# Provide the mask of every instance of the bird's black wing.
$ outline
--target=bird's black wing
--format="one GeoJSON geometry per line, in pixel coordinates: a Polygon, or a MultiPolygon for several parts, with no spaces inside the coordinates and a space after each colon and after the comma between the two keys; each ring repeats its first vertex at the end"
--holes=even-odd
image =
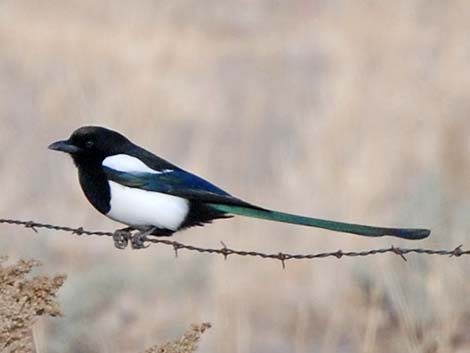
{"type": "Polygon", "coordinates": [[[125,186],[133,188],[137,188],[148,191],[163,193],[188,199],[189,200],[202,202],[210,204],[218,204],[239,206],[260,209],[260,207],[250,204],[231,195],[223,190],[203,179],[195,175],[180,169],[171,169],[157,173],[137,172],[126,172],[118,171],[108,167],[103,167],[106,175],[110,180],[125,186]]]}

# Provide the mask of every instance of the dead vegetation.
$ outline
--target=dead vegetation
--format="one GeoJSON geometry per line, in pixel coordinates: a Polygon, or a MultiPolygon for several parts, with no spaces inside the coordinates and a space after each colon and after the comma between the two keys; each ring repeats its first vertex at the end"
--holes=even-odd
{"type": "MultiPolygon", "coordinates": [[[[52,277],[43,275],[31,276],[33,269],[41,265],[37,260],[22,260],[7,266],[7,257],[1,257],[0,262],[0,352],[5,353],[13,352],[18,353],[27,353],[34,352],[33,348],[32,327],[38,318],[42,316],[63,316],[59,304],[56,300],[57,292],[66,280],[66,275],[56,275],[52,277]]],[[[211,326],[208,322],[197,325],[193,324],[179,339],[149,348],[144,353],[190,353],[196,351],[202,334],[211,326]]]]}
{"type": "Polygon", "coordinates": [[[16,263],[11,265],[6,265],[7,257],[0,258],[0,352],[32,352],[31,327],[40,316],[61,316],[61,311],[58,303],[56,300],[56,293],[65,281],[66,275],[56,275],[52,277],[46,276],[30,276],[32,270],[41,264],[34,260],[20,260],[16,263]]]}
{"type": "Polygon", "coordinates": [[[188,353],[195,352],[198,348],[198,343],[202,335],[205,331],[211,327],[210,323],[203,323],[199,325],[194,324],[178,339],[174,341],[166,343],[162,345],[157,345],[150,348],[142,353],[188,353]]]}

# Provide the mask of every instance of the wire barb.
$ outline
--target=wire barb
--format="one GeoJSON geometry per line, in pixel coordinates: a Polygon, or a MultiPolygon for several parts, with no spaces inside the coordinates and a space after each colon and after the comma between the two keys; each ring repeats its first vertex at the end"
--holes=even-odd
{"type": "Polygon", "coordinates": [[[402,249],[392,246],[390,247],[392,248],[390,248],[393,253],[399,256],[406,262],[407,262],[407,258],[405,257],[404,252],[402,249]]]}
{"type": "Polygon", "coordinates": [[[175,257],[178,257],[179,250],[184,250],[209,254],[217,254],[223,256],[225,260],[230,255],[234,255],[248,257],[256,257],[264,259],[273,259],[281,262],[283,269],[286,267],[285,262],[289,260],[309,260],[332,257],[339,259],[346,257],[364,257],[374,255],[382,255],[388,253],[400,256],[404,261],[408,261],[405,255],[412,253],[422,255],[436,255],[454,257],[460,257],[466,255],[470,255],[470,250],[464,250],[462,244],[450,250],[436,249],[410,248],[402,248],[393,246],[386,248],[344,252],[343,250],[339,250],[332,252],[327,252],[308,254],[290,254],[281,252],[275,253],[265,253],[253,251],[236,250],[228,247],[222,242],[222,248],[204,248],[160,238],[147,232],[132,234],[128,228],[117,230],[113,232],[95,231],[86,230],[82,227],[75,228],[31,221],[25,221],[13,219],[0,219],[0,224],[5,224],[25,227],[38,233],[38,229],[45,229],[66,232],[79,236],[87,235],[90,236],[107,236],[112,238],[116,247],[120,249],[125,249],[131,243],[132,249],[139,249],[150,246],[151,243],[164,245],[172,247],[175,253],[175,257]]]}
{"type": "Polygon", "coordinates": [[[279,252],[278,257],[278,259],[281,261],[282,267],[284,270],[286,266],[285,265],[285,261],[289,259],[288,255],[287,255],[283,253],[279,252]]]}
{"type": "Polygon", "coordinates": [[[465,251],[462,250],[463,244],[462,244],[458,246],[451,252],[453,253],[448,256],[452,257],[460,257],[461,255],[465,255],[465,251]]]}
{"type": "Polygon", "coordinates": [[[227,260],[228,255],[230,255],[230,252],[228,248],[224,242],[222,240],[221,242],[222,248],[220,250],[224,258],[224,260],[227,260]]]}

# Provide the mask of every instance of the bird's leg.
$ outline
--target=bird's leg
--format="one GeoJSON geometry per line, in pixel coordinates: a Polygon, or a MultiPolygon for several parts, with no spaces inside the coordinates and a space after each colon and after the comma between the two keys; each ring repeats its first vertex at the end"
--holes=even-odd
{"type": "Polygon", "coordinates": [[[121,229],[116,230],[113,234],[113,238],[115,247],[122,250],[126,248],[130,239],[131,241],[133,237],[131,232],[135,229],[131,227],[126,227],[121,229]]]}
{"type": "Polygon", "coordinates": [[[152,227],[148,229],[143,231],[139,231],[130,238],[131,243],[131,247],[134,249],[139,249],[146,248],[150,245],[145,245],[145,242],[148,235],[152,234],[156,229],[156,227],[152,227]]]}

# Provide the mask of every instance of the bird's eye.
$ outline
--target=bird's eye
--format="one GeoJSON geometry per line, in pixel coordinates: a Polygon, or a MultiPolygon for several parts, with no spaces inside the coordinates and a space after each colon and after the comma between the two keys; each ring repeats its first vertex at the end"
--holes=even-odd
{"type": "Polygon", "coordinates": [[[87,140],[85,143],[86,148],[90,148],[93,147],[95,142],[92,140],[87,140]]]}

